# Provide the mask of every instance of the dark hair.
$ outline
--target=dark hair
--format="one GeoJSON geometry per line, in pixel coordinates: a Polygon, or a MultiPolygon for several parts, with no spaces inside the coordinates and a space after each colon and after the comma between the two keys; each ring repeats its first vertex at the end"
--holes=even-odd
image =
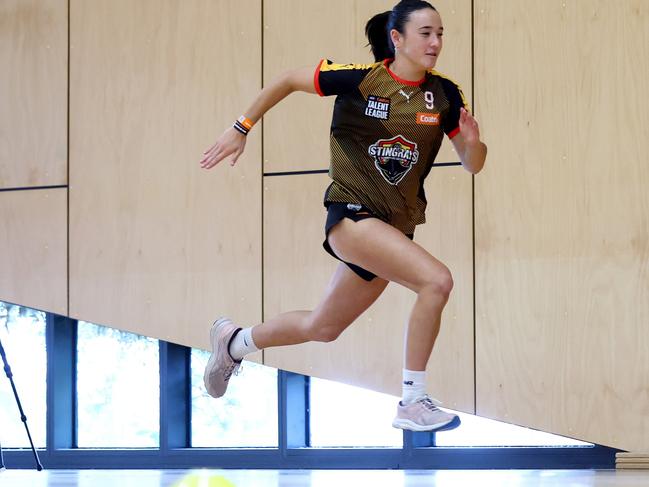
{"type": "Polygon", "coordinates": [[[435,7],[425,0],[401,0],[392,10],[377,14],[368,21],[365,27],[365,32],[369,42],[369,45],[376,61],[381,61],[385,59],[394,57],[395,53],[393,43],[390,37],[391,30],[394,29],[403,34],[405,25],[408,21],[411,13],[422,9],[429,8],[436,11],[435,7]]]}

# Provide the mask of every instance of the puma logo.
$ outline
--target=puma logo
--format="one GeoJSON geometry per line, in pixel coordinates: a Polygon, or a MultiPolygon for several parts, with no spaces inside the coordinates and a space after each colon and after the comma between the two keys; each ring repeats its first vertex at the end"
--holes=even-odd
{"type": "Polygon", "coordinates": [[[403,384],[406,385],[411,386],[415,383],[412,381],[404,381],[403,384]]]}
{"type": "Polygon", "coordinates": [[[399,93],[405,97],[407,101],[408,104],[410,100],[410,99],[414,92],[414,91],[409,92],[411,93],[407,93],[403,90],[400,90],[399,93]]]}

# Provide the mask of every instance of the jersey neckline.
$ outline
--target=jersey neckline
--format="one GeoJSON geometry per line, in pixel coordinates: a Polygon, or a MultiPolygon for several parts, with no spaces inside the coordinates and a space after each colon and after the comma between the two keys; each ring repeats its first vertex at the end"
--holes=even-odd
{"type": "Polygon", "coordinates": [[[384,61],[384,65],[389,74],[393,79],[399,83],[409,86],[418,86],[422,84],[426,79],[426,75],[417,81],[412,81],[401,78],[395,73],[390,69],[389,65],[395,58],[386,58],[384,61]]]}

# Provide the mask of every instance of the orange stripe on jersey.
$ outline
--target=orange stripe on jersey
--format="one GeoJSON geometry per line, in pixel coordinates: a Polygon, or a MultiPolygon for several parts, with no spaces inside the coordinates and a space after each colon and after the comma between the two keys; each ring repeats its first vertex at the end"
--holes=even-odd
{"type": "Polygon", "coordinates": [[[421,80],[417,81],[412,81],[401,78],[392,71],[389,67],[389,63],[391,63],[394,59],[385,59],[384,62],[386,68],[391,77],[396,81],[402,84],[410,86],[418,86],[422,84],[425,80],[425,75],[421,80]]]}
{"type": "Polygon", "coordinates": [[[457,127],[448,134],[449,139],[453,139],[459,132],[460,131],[459,127],[457,127]]]}
{"type": "Polygon", "coordinates": [[[327,63],[325,59],[322,59],[316,68],[314,75],[314,86],[316,91],[319,95],[319,96],[323,97],[324,95],[320,87],[319,80],[319,76],[323,63],[327,63]]]}
{"type": "Polygon", "coordinates": [[[406,79],[400,78],[396,74],[395,72],[391,70],[389,64],[395,59],[387,59],[383,62],[385,65],[385,67],[392,78],[394,80],[398,83],[409,86],[418,86],[423,83],[426,79],[426,75],[418,81],[411,81],[406,79]]]}

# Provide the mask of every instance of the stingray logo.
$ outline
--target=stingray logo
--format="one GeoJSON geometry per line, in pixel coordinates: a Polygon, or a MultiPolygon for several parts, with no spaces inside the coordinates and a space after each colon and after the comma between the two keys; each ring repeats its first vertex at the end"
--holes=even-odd
{"type": "Polygon", "coordinates": [[[417,149],[417,144],[406,139],[403,136],[399,135],[389,139],[380,139],[370,146],[367,153],[374,159],[375,165],[383,177],[389,184],[396,185],[405,177],[412,167],[418,161],[419,153],[417,149]]]}

